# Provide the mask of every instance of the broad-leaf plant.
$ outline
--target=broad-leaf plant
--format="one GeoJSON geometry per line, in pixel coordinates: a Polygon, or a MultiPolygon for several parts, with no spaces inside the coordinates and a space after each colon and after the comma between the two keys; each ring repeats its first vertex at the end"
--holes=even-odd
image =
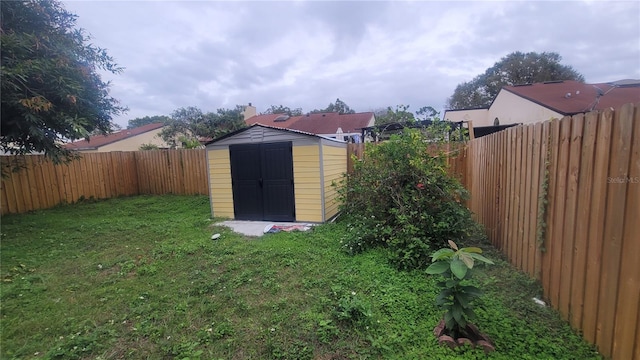
{"type": "Polygon", "coordinates": [[[471,278],[473,268],[476,261],[493,265],[492,261],[481,255],[482,251],[479,247],[458,248],[455,242],[448,240],[450,248],[443,248],[432,254],[432,263],[426,270],[427,274],[441,275],[445,278],[437,284],[441,290],[436,299],[436,304],[445,310],[444,319],[446,327],[452,337],[456,338],[465,335],[468,323],[476,318],[472,306],[472,301],[483,294],[477,286],[469,285],[467,280],[471,278]]]}

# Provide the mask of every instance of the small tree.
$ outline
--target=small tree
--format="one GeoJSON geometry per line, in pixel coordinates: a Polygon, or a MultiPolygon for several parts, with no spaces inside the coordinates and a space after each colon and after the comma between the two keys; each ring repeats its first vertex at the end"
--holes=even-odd
{"type": "Polygon", "coordinates": [[[376,116],[376,125],[379,125],[391,123],[395,123],[410,124],[415,123],[416,119],[413,113],[409,109],[410,105],[401,105],[396,105],[395,110],[390,106],[383,112],[381,111],[379,115],[376,116]]]}
{"type": "Polygon", "coordinates": [[[353,173],[346,176],[344,186],[339,189],[345,221],[349,223],[350,232],[342,239],[345,249],[353,253],[371,247],[382,246],[390,249],[393,262],[400,268],[424,268],[429,264],[431,251],[444,245],[448,239],[463,240],[476,232],[477,228],[471,217],[471,213],[462,203],[469,195],[462,185],[447,173],[447,155],[434,149],[447,138],[449,124],[441,121],[425,129],[405,129],[402,134],[391,136],[390,140],[377,145],[367,144],[362,160],[356,162],[353,173]]]}
{"type": "Polygon", "coordinates": [[[455,242],[448,240],[450,248],[443,248],[435,252],[432,256],[433,263],[426,269],[427,274],[440,275],[444,278],[438,284],[441,290],[436,299],[436,304],[445,310],[444,317],[445,325],[453,338],[467,336],[466,331],[468,323],[476,318],[472,305],[473,301],[482,294],[479,288],[466,282],[471,278],[475,260],[488,264],[493,264],[493,262],[481,255],[482,250],[476,247],[458,248],[455,242]]]}
{"type": "Polygon", "coordinates": [[[59,1],[6,1],[1,4],[0,38],[1,70],[1,105],[0,150],[10,154],[28,154],[34,152],[42,152],[56,162],[69,161],[75,154],[63,147],[64,141],[86,138],[92,133],[107,133],[113,129],[112,117],[120,114],[127,109],[120,106],[117,100],[109,96],[109,83],[101,80],[100,69],[116,74],[122,71],[104,49],[96,47],[82,29],[76,28],[76,15],[67,12],[59,1]]]}
{"type": "Polygon", "coordinates": [[[200,145],[198,141],[201,138],[215,138],[242,128],[246,125],[242,114],[243,106],[236,106],[236,109],[219,109],[215,112],[203,113],[198,107],[193,107],[179,108],[173,112],[170,120],[160,133],[160,137],[173,148],[178,147],[184,144],[191,146],[200,145]]]}
{"type": "Polygon", "coordinates": [[[196,139],[192,139],[183,135],[178,137],[178,141],[181,145],[182,148],[187,149],[194,149],[201,148],[203,147],[201,143],[196,139]]]}

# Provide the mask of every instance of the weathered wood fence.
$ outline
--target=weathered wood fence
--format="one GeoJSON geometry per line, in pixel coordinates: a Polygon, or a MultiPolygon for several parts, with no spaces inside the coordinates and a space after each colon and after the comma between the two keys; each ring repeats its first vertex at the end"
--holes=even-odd
{"type": "Polygon", "coordinates": [[[467,186],[471,193],[470,208],[485,227],[491,242],[508,256],[513,265],[541,282],[545,297],[589,342],[596,344],[601,354],[614,359],[640,359],[640,211],[640,104],[628,104],[615,111],[594,112],[542,123],[517,127],[470,141],[467,150],[467,186]]]}
{"type": "Polygon", "coordinates": [[[17,172],[11,171],[10,162],[14,157],[0,156],[0,164],[10,176],[2,179],[0,197],[1,214],[22,212],[52,207],[62,203],[72,203],[82,199],[94,198],[98,199],[143,194],[208,194],[208,190],[204,149],[194,150],[167,150],[123,152],[83,153],[81,159],[62,165],[55,165],[41,155],[21,156],[24,168],[17,172]]]}

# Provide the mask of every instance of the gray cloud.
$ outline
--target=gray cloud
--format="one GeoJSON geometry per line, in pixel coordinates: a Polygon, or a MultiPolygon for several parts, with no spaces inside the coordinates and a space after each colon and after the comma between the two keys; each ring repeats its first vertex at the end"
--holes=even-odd
{"type": "Polygon", "coordinates": [[[587,82],[597,82],[640,77],[640,4],[636,2],[398,2],[325,2],[305,1],[283,2],[95,2],[65,2],[67,9],[79,16],[77,24],[92,34],[94,43],[105,48],[127,70],[119,75],[105,74],[105,79],[112,81],[112,94],[130,108],[130,113],[115,120],[124,126],[129,118],[168,113],[179,107],[194,105],[206,111],[253,102],[260,112],[272,104],[301,107],[306,111],[325,106],[339,97],[358,111],[409,103],[413,111],[428,104],[440,110],[459,82],[469,80],[512,51],[554,51],[563,55],[563,61],[585,75],[587,82]]]}

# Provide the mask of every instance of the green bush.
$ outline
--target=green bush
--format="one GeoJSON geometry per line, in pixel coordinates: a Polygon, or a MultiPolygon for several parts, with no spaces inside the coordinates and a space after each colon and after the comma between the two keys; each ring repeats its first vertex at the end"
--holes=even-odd
{"type": "Polygon", "coordinates": [[[345,177],[346,184],[339,189],[342,202],[341,208],[349,230],[341,240],[346,251],[356,253],[368,248],[380,246],[387,247],[391,250],[393,261],[401,269],[424,268],[429,265],[431,250],[447,245],[447,240],[462,241],[477,231],[477,226],[471,218],[471,212],[462,204],[468,197],[468,193],[458,180],[448,175],[446,154],[434,151],[443,138],[436,135],[447,133],[447,125],[443,122],[438,122],[429,129],[409,129],[398,135],[392,135],[390,140],[377,145],[367,144],[363,158],[355,163],[354,172],[345,177]]]}

